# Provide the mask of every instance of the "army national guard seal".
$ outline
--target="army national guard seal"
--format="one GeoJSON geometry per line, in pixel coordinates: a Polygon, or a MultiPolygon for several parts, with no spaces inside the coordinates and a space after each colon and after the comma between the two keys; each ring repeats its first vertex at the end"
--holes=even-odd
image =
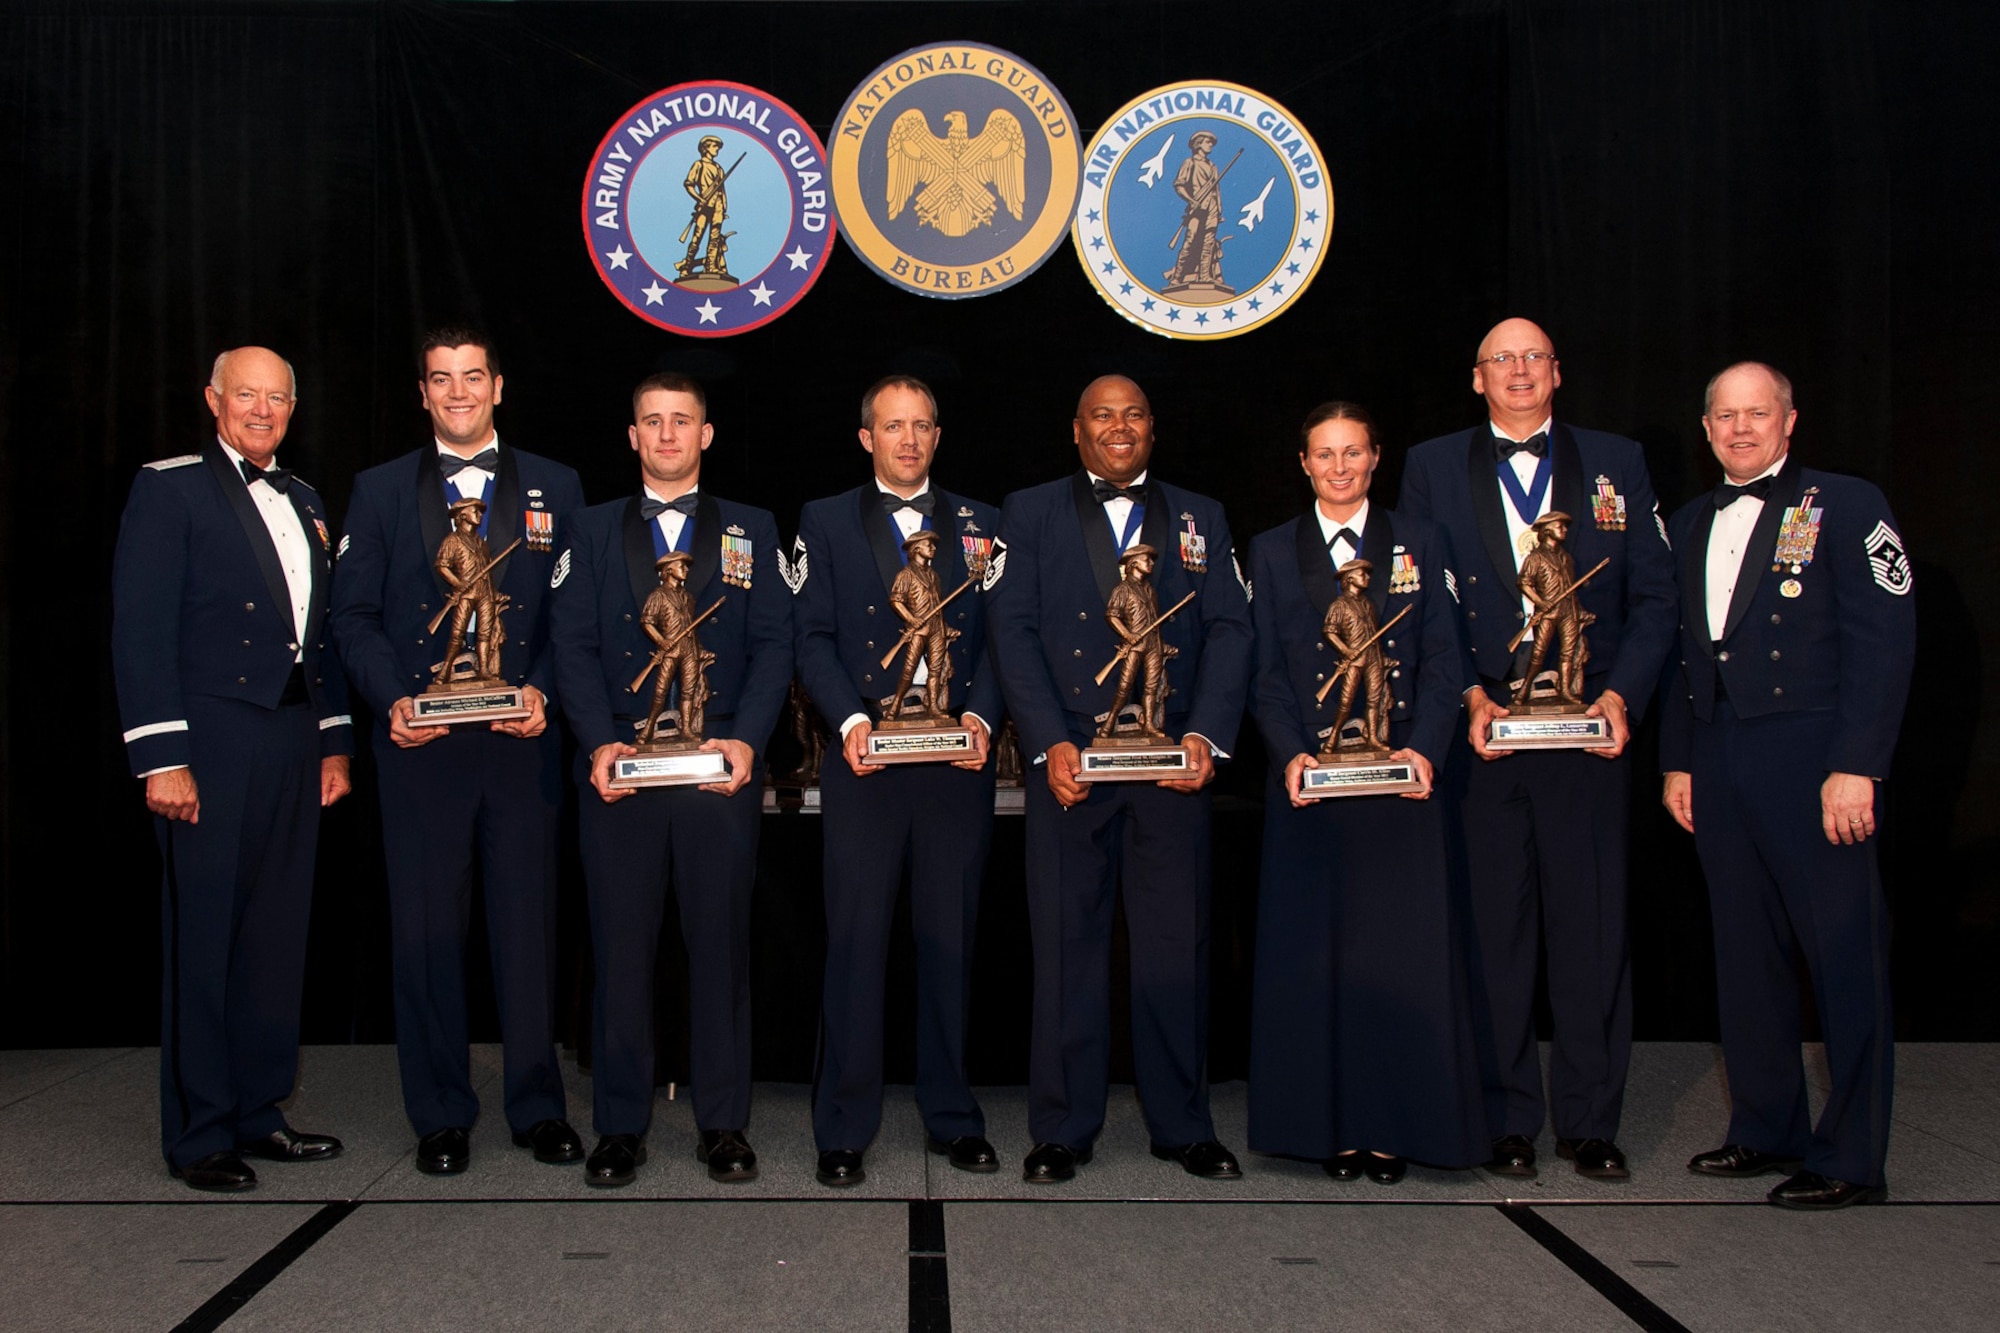
{"type": "Polygon", "coordinates": [[[824,267],[833,243],[825,148],[810,127],[788,105],[755,88],[725,81],[683,83],[651,95],[621,116],[598,146],[583,185],[582,226],[593,265],[605,284],[630,311],[665,329],[701,337],[727,336],[757,328],[785,312],[807,292],[824,267]]]}
{"type": "Polygon", "coordinates": [[[1085,149],[1082,187],[1073,232],[1077,254],[1097,290],[1126,317],[1157,333],[1183,340],[1233,337],[1266,324],[1299,298],[1322,264],[1335,210],[1325,161],[1317,145],[1291,112],[1253,90],[1224,81],[1187,81],[1154,89],[1129,102],[1107,122],[1085,149]]]}
{"type": "Polygon", "coordinates": [[[921,46],[890,59],[863,80],[842,106],[830,133],[834,207],[849,245],[877,273],[895,285],[933,297],[962,298],[991,294],[1017,282],[1041,264],[1062,243],[1077,200],[1080,151],[1079,134],[1067,103],[1042,74],[1015,55],[980,43],[954,42],[921,46]]]}

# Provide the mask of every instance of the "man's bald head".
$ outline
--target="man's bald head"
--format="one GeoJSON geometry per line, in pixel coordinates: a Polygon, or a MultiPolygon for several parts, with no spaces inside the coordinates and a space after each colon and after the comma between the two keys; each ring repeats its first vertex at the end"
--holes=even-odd
{"type": "Polygon", "coordinates": [[[1512,438],[1524,439],[1550,418],[1554,390],[1562,383],[1551,338],[1532,320],[1516,317],[1498,322],[1481,341],[1473,369],[1472,389],[1487,400],[1491,422],[1512,438]]]}
{"type": "Polygon", "coordinates": [[[211,382],[203,393],[216,422],[218,438],[259,469],[266,468],[285,434],[296,402],[296,377],[288,361],[263,347],[242,347],[222,352],[213,363],[211,382]]]}
{"type": "Polygon", "coordinates": [[[1123,487],[1146,471],[1153,443],[1153,418],[1148,398],[1135,382],[1122,375],[1105,375],[1091,382],[1080,397],[1072,434],[1084,466],[1090,473],[1123,487]]]}
{"type": "Polygon", "coordinates": [[[225,373],[233,358],[240,356],[258,356],[274,358],[282,367],[290,386],[291,395],[296,402],[297,395],[296,374],[290,362],[268,349],[255,346],[248,346],[240,348],[227,349],[219,353],[212,364],[209,386],[220,391],[225,373]]]}

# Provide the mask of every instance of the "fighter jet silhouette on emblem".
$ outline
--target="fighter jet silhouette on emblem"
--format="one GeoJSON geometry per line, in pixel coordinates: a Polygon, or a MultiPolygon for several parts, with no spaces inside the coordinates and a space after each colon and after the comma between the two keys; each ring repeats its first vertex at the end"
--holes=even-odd
{"type": "Polygon", "coordinates": [[[992,111],[978,137],[968,137],[968,118],[962,110],[945,113],[946,136],[934,137],[924,112],[912,109],[897,117],[887,141],[889,217],[897,218],[914,195],[918,222],[958,238],[991,221],[995,213],[995,196],[1016,220],[1021,220],[1025,199],[1025,141],[1018,118],[1003,110],[992,111]]]}

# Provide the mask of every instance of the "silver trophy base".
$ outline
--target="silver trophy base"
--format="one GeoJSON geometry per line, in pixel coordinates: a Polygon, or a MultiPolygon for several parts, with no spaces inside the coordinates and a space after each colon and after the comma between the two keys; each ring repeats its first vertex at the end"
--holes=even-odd
{"type": "Polygon", "coordinates": [[[1302,770],[1301,799],[1313,800],[1337,797],[1394,794],[1421,791],[1423,786],[1412,763],[1380,757],[1324,761],[1317,767],[1302,770]]]}
{"type": "Polygon", "coordinates": [[[1099,741],[1081,752],[1082,766],[1075,779],[1080,783],[1115,781],[1155,781],[1185,778],[1192,772],[1192,765],[1185,749],[1179,746],[1140,740],[1114,739],[1099,741]]]}
{"type": "Polygon", "coordinates": [[[463,688],[429,691],[414,697],[412,726],[446,726],[512,720],[531,716],[533,711],[526,706],[524,688],[515,686],[496,686],[487,688],[463,688]]]}
{"type": "Polygon", "coordinates": [[[1488,748],[1496,750],[1534,749],[1601,749],[1616,745],[1609,718],[1587,716],[1582,710],[1556,709],[1531,705],[1507,717],[1494,719],[1489,726],[1488,748]]]}
{"type": "Polygon", "coordinates": [[[730,774],[724,755],[719,751],[686,750],[667,752],[647,752],[643,750],[638,754],[614,759],[609,786],[619,789],[664,786],[701,785],[729,781],[730,774]]]}
{"type": "Polygon", "coordinates": [[[879,725],[870,731],[863,762],[870,765],[953,762],[969,757],[975,752],[972,731],[962,727],[902,727],[879,725]]]}

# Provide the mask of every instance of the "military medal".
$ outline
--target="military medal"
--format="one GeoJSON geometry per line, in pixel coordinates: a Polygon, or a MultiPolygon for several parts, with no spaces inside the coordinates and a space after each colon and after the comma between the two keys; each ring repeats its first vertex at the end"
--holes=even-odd
{"type": "Polygon", "coordinates": [[[1802,586],[1799,580],[1795,578],[1788,578],[1781,583],[1779,591],[1783,597],[1790,599],[1799,597],[1802,592],[1802,586]]]}
{"type": "Polygon", "coordinates": [[[1181,556],[1184,568],[1193,573],[1205,573],[1207,568],[1205,538],[1197,532],[1192,514],[1184,512],[1181,517],[1186,524],[1185,530],[1179,534],[1181,556]]]}
{"type": "Polygon", "coordinates": [[[968,576],[973,579],[983,580],[989,561],[993,540],[972,535],[961,535],[962,548],[968,576]]]}
{"type": "Polygon", "coordinates": [[[730,525],[722,539],[722,576],[726,584],[748,590],[752,587],[753,558],[753,544],[740,526],[730,525]]]}
{"type": "Polygon", "coordinates": [[[1404,595],[1415,594],[1421,590],[1420,571],[1413,557],[1400,546],[1393,551],[1388,595],[1404,595]]]}
{"type": "Polygon", "coordinates": [[[1519,556],[1524,558],[1534,551],[1538,543],[1538,536],[1536,531],[1532,526],[1523,530],[1514,543],[1519,556]]]}
{"type": "Polygon", "coordinates": [[[528,548],[534,551],[545,552],[552,550],[554,534],[553,515],[544,509],[531,509],[524,513],[524,534],[528,548]]]}
{"type": "Polygon", "coordinates": [[[324,521],[315,517],[313,521],[324,549],[331,549],[330,535],[324,521]]]}
{"type": "Polygon", "coordinates": [[[1795,576],[1812,562],[1823,516],[1823,508],[1812,507],[1811,500],[1819,491],[1814,487],[1807,490],[1798,505],[1786,509],[1783,514],[1773,559],[1772,572],[1788,569],[1795,576]]]}
{"type": "Polygon", "coordinates": [[[1592,498],[1592,510],[1595,523],[1600,530],[1623,531],[1626,526],[1626,502],[1624,497],[1619,495],[1608,477],[1601,474],[1595,479],[1596,492],[1592,498]]]}

